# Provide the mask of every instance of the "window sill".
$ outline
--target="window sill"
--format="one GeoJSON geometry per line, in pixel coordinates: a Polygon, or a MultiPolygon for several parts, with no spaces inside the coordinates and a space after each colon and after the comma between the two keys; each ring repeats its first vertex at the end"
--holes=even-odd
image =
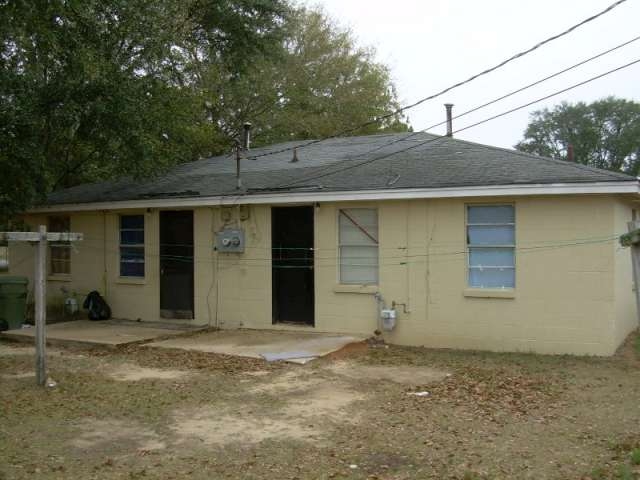
{"type": "Polygon", "coordinates": [[[468,288],[463,291],[463,296],[467,297],[484,298],[502,298],[511,299],[515,298],[515,289],[494,289],[472,288],[468,288]]]}
{"type": "Polygon", "coordinates": [[[47,276],[47,280],[49,281],[66,282],[71,282],[73,277],[69,274],[52,274],[47,276]]]}
{"type": "Polygon", "coordinates": [[[146,283],[146,278],[142,277],[118,277],[116,281],[115,282],[116,284],[133,285],[145,285],[146,283]]]}
{"type": "Polygon", "coordinates": [[[379,287],[376,285],[369,285],[347,284],[336,284],[333,289],[334,293],[345,293],[368,294],[374,294],[379,291],[379,287]]]}

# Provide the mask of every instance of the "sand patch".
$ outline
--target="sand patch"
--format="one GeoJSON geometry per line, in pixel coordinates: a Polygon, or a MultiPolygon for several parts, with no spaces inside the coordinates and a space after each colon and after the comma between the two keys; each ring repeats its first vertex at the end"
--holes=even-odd
{"type": "Polygon", "coordinates": [[[255,371],[251,371],[243,372],[244,375],[255,377],[260,377],[267,376],[272,373],[271,371],[267,370],[257,370],[255,371]]]}
{"type": "Polygon", "coordinates": [[[136,381],[152,379],[163,380],[174,380],[188,375],[189,373],[185,371],[175,370],[168,370],[153,368],[142,367],[134,364],[123,364],[107,374],[112,378],[119,381],[128,381],[132,382],[136,381]]]}
{"type": "Polygon", "coordinates": [[[1,378],[9,380],[14,379],[35,378],[35,372],[22,372],[24,373],[8,374],[0,374],[0,378],[1,378]]]}
{"type": "MultiPolygon", "coordinates": [[[[35,356],[35,347],[31,346],[16,346],[5,344],[0,344],[0,357],[27,356],[35,356]]],[[[75,357],[80,355],[70,354],[54,348],[47,348],[45,353],[49,356],[62,356],[75,357]]]]}
{"type": "Polygon", "coordinates": [[[166,444],[161,439],[159,435],[152,430],[136,422],[116,420],[85,420],[80,425],[81,434],[70,442],[75,447],[82,450],[91,450],[100,449],[106,453],[110,450],[128,453],[133,449],[140,451],[160,450],[166,448],[166,444]]]}
{"type": "Polygon", "coordinates": [[[300,419],[306,421],[312,418],[320,418],[323,420],[332,420],[340,422],[347,422],[357,423],[357,417],[347,411],[347,407],[355,401],[364,399],[364,395],[333,383],[326,382],[320,385],[311,392],[307,392],[303,395],[288,402],[283,411],[287,417],[300,419]]]}
{"type": "Polygon", "coordinates": [[[268,439],[287,439],[304,440],[311,439],[319,433],[313,428],[304,423],[285,418],[281,419],[242,413],[230,414],[221,414],[214,409],[205,408],[199,411],[181,412],[174,417],[175,423],[170,427],[182,441],[197,440],[206,444],[226,444],[234,442],[239,442],[245,444],[255,444],[268,439]]]}
{"type": "Polygon", "coordinates": [[[440,382],[450,375],[448,372],[441,370],[428,367],[418,366],[395,366],[373,365],[364,365],[351,362],[342,361],[331,364],[328,369],[339,375],[358,380],[382,380],[389,381],[405,385],[425,385],[440,382]]]}
{"type": "Polygon", "coordinates": [[[179,443],[194,441],[207,444],[226,444],[236,442],[247,444],[254,444],[270,439],[311,440],[316,441],[328,436],[334,424],[357,423],[359,417],[350,407],[353,402],[363,399],[364,395],[351,389],[343,383],[321,378],[313,378],[297,371],[289,371],[268,383],[261,384],[247,391],[248,395],[268,395],[264,408],[248,409],[241,411],[231,411],[227,408],[219,409],[208,407],[197,410],[180,410],[175,412],[171,429],[179,439],[179,443]]]}
{"type": "Polygon", "coordinates": [[[249,390],[251,394],[259,394],[263,393],[270,394],[285,394],[306,391],[322,382],[322,379],[314,378],[309,374],[297,369],[288,371],[280,375],[254,387],[249,390]]]}

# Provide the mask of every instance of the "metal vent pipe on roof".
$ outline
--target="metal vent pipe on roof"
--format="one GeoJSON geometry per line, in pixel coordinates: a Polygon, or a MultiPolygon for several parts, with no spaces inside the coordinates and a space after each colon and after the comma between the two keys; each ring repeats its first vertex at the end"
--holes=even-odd
{"type": "Polygon", "coordinates": [[[446,109],[446,136],[451,137],[452,137],[453,133],[452,122],[452,112],[453,104],[449,103],[444,104],[444,105],[446,109]]]}
{"type": "Polygon", "coordinates": [[[239,190],[242,188],[241,171],[241,146],[240,142],[236,139],[235,154],[236,152],[236,189],[239,190]]]}
{"type": "Polygon", "coordinates": [[[250,135],[252,124],[249,122],[245,122],[243,125],[243,137],[242,146],[243,150],[248,151],[250,148],[250,139],[251,141],[250,135]]]}

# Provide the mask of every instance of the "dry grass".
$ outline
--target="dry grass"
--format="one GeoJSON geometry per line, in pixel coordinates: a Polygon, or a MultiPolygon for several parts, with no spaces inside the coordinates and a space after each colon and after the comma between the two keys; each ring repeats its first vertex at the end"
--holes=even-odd
{"type": "Polygon", "coordinates": [[[33,362],[32,351],[0,348],[0,441],[3,459],[0,463],[0,479],[47,478],[128,479],[132,478],[331,479],[335,478],[378,479],[444,478],[457,479],[616,479],[639,478],[640,448],[640,364],[634,336],[616,357],[610,359],[426,350],[417,348],[358,349],[303,366],[201,353],[131,347],[117,351],[65,350],[50,358],[51,374],[59,386],[48,391],[35,387],[30,373],[33,362]],[[405,366],[407,372],[429,371],[412,384],[410,374],[397,383],[392,378],[405,366]],[[407,393],[428,391],[430,395],[418,398],[407,393]],[[371,372],[384,372],[387,367],[390,373],[376,378],[371,372]]]}

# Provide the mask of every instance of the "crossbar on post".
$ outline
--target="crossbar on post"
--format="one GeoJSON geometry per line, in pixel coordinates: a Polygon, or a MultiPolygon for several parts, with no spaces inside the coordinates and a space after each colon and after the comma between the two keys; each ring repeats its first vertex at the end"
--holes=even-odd
{"type": "Polygon", "coordinates": [[[41,225],[37,232],[0,232],[0,242],[26,242],[35,243],[37,248],[35,263],[34,291],[35,309],[35,337],[36,357],[35,361],[36,379],[38,385],[45,386],[47,377],[46,368],[46,279],[48,242],[74,242],[83,240],[83,234],[70,232],[47,232],[46,226],[41,225]]]}

